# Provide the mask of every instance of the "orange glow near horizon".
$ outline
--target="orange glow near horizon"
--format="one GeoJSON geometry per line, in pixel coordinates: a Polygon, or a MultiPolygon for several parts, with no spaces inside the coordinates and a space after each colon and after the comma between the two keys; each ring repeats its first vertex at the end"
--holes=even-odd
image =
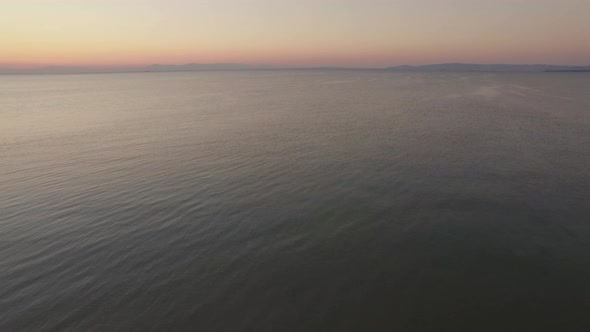
{"type": "Polygon", "coordinates": [[[344,66],[377,67],[401,64],[418,64],[444,62],[590,64],[590,22],[586,16],[590,9],[590,0],[516,0],[501,3],[489,0],[316,0],[284,1],[256,0],[5,0],[0,5],[0,67],[19,68],[42,66],[140,66],[152,64],[217,63],[263,64],[285,66],[344,66]]]}

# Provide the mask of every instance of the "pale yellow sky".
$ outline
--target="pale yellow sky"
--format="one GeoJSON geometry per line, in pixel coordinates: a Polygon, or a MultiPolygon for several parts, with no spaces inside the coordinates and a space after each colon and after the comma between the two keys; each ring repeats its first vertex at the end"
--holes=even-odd
{"type": "Polygon", "coordinates": [[[154,63],[225,62],[302,66],[315,65],[383,66],[388,65],[447,62],[590,64],[590,0],[299,0],[295,1],[277,0],[0,0],[0,66],[84,65],[142,65],[154,63]]]}

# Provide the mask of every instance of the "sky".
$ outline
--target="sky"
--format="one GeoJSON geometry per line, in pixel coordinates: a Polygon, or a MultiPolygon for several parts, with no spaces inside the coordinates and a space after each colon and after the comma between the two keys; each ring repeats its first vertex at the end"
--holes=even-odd
{"type": "Polygon", "coordinates": [[[455,62],[484,63],[536,63],[582,65],[590,65],[590,0],[0,0],[0,66],[18,68],[61,65],[68,66],[140,66],[152,64],[225,63],[263,64],[285,66],[336,66],[379,67],[392,65],[455,62]]]}

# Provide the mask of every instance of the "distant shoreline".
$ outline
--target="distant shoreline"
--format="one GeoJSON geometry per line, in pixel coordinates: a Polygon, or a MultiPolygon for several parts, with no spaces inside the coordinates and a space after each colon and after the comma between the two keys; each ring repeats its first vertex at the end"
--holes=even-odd
{"type": "Polygon", "coordinates": [[[60,66],[24,69],[0,68],[0,75],[40,75],[63,74],[92,74],[137,73],[180,72],[215,71],[285,70],[352,70],[375,71],[406,72],[531,72],[590,72],[590,66],[549,65],[543,64],[518,65],[512,64],[478,64],[450,63],[412,66],[406,65],[381,68],[335,67],[285,67],[258,65],[232,64],[221,64],[196,64],[174,65],[152,65],[144,67],[127,67],[111,68],[89,67],[72,67],[60,66]]]}
{"type": "Polygon", "coordinates": [[[590,70],[548,70],[544,72],[550,72],[548,73],[555,72],[575,72],[579,73],[582,72],[580,73],[590,72],[590,70]]]}

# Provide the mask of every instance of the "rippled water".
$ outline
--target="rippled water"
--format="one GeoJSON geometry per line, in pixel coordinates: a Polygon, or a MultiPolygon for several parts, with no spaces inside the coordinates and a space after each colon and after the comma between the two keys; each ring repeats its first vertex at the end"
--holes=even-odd
{"type": "Polygon", "coordinates": [[[0,76],[0,331],[539,331],[590,331],[590,75],[579,73],[395,73],[380,71],[245,71],[235,72],[160,73],[44,76],[0,76]]]}

